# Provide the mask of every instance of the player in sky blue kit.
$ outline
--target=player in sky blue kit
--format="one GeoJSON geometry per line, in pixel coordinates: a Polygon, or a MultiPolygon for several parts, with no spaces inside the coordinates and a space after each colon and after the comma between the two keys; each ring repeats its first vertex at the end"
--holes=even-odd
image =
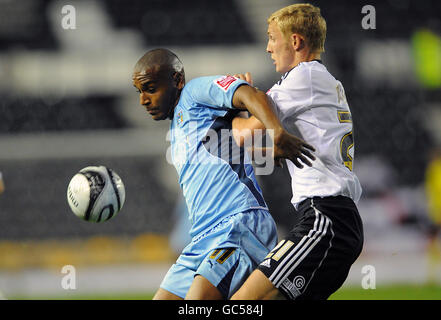
{"type": "Polygon", "coordinates": [[[153,299],[227,299],[238,289],[250,273],[277,243],[276,227],[264,200],[250,161],[244,149],[237,146],[230,131],[232,119],[242,110],[248,110],[265,124],[274,141],[272,156],[276,162],[285,157],[301,165],[298,160],[310,165],[308,158],[315,159],[309,150],[314,150],[311,146],[285,131],[273,111],[270,101],[264,93],[250,86],[244,81],[232,76],[215,76],[196,78],[186,84],[183,65],[176,55],[165,49],[156,49],[146,53],[134,66],[133,83],[140,93],[140,102],[155,121],[170,119],[171,160],[176,169],[189,212],[191,242],[184,249],[163,280],[153,299]]]}

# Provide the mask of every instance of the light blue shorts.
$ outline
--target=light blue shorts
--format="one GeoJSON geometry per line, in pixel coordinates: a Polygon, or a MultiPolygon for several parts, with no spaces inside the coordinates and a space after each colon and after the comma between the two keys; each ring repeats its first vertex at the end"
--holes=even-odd
{"type": "Polygon", "coordinates": [[[259,209],[231,215],[227,217],[203,234],[195,236],[190,243],[185,247],[175,263],[169,270],[160,286],[160,287],[184,299],[196,275],[201,275],[217,287],[225,299],[230,298],[240,287],[250,274],[277,243],[277,234],[275,222],[268,211],[259,209]]]}

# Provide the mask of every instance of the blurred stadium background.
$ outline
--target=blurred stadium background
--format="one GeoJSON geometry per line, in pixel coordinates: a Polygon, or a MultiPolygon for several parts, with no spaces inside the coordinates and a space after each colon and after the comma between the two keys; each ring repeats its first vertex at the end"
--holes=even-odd
{"type": "MultiPolygon", "coordinates": [[[[187,80],[204,75],[251,72],[258,87],[265,91],[279,78],[266,51],[266,19],[273,11],[295,2],[282,0],[226,0],[222,1],[130,0],[82,1],[0,0],[0,166],[6,189],[0,197],[0,291],[6,299],[97,297],[104,295],[116,299],[124,294],[145,296],[155,291],[168,268],[187,239],[179,230],[180,193],[174,168],[166,162],[168,122],[153,122],[145,113],[131,84],[131,72],[134,64],[145,51],[157,47],[166,47],[177,53],[186,68],[187,80]],[[78,170],[89,165],[105,165],[115,170],[125,182],[127,197],[123,210],[111,221],[101,224],[86,223],[75,217],[66,203],[66,185],[78,170]],[[61,286],[63,265],[73,265],[76,269],[76,290],[64,290],[61,286]],[[68,4],[76,8],[76,30],[62,29],[62,7],[68,4]]],[[[431,287],[425,298],[441,299],[441,244],[435,228],[441,224],[440,192],[441,101],[441,4],[438,0],[340,1],[309,1],[320,7],[328,25],[326,49],[322,59],[330,71],[345,87],[355,124],[356,158],[354,166],[364,190],[359,206],[365,228],[365,246],[362,255],[354,266],[341,292],[349,292],[343,298],[381,298],[381,288],[399,287],[388,298],[395,299],[417,298],[418,288],[431,287]],[[376,29],[363,30],[361,9],[368,3],[376,8],[376,29]],[[376,290],[362,290],[362,267],[373,265],[376,271],[376,290]]],[[[265,196],[282,234],[295,218],[290,199],[289,179],[285,170],[277,168],[271,176],[259,176],[265,196]]]]}

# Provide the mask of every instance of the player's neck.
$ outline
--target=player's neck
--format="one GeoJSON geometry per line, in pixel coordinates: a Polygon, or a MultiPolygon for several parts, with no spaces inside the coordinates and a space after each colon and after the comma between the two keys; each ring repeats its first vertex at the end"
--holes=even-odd
{"type": "Polygon", "coordinates": [[[299,55],[295,57],[293,64],[293,67],[295,67],[301,63],[304,62],[308,62],[316,60],[321,60],[321,54],[319,53],[314,53],[306,52],[304,53],[299,55]]]}
{"type": "Polygon", "coordinates": [[[174,111],[180,99],[180,94],[181,96],[182,89],[178,90],[176,98],[174,103],[170,109],[168,116],[168,119],[172,120],[173,119],[174,111]]]}

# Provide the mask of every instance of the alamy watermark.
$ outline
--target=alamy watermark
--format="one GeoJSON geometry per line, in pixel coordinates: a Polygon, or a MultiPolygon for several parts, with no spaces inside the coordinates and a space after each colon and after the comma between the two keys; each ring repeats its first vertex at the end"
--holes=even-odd
{"type": "Polygon", "coordinates": [[[361,272],[363,275],[361,283],[362,288],[366,290],[371,289],[376,289],[376,270],[374,266],[370,265],[364,265],[361,270],[361,272]]]}
{"type": "Polygon", "coordinates": [[[206,132],[198,129],[198,122],[189,122],[185,129],[178,128],[170,130],[167,134],[166,140],[172,142],[167,150],[166,159],[168,163],[173,164],[179,172],[184,165],[217,165],[227,163],[232,166],[237,166],[254,163],[256,175],[268,175],[272,173],[274,169],[273,146],[271,131],[258,129],[251,131],[252,130],[218,129],[220,130],[210,129],[206,132]]]}
{"type": "Polygon", "coordinates": [[[66,265],[62,267],[61,272],[62,274],[66,274],[62,277],[61,282],[61,287],[65,290],[74,290],[77,288],[76,277],[76,270],[74,266],[72,265],[66,265]]]}
{"type": "Polygon", "coordinates": [[[361,12],[361,13],[365,14],[361,21],[361,25],[364,30],[375,29],[376,29],[376,10],[374,6],[372,5],[366,5],[362,7],[361,12]]]}
{"type": "Polygon", "coordinates": [[[67,30],[72,29],[76,29],[76,10],[74,6],[72,5],[64,5],[61,10],[62,17],[61,20],[61,25],[63,29],[67,30]]]}

